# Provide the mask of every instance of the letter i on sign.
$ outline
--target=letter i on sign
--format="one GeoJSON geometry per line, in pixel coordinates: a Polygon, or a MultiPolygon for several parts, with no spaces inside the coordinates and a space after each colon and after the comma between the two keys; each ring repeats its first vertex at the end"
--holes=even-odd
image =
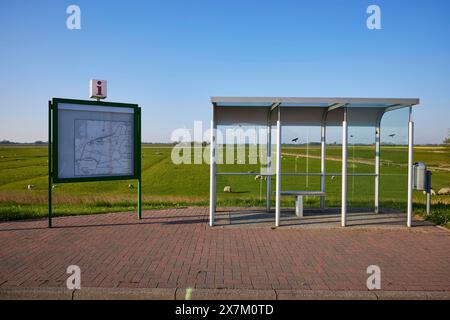
{"type": "Polygon", "coordinates": [[[97,81],[97,94],[98,96],[102,96],[102,83],[101,81],[97,81]]]}
{"type": "Polygon", "coordinates": [[[105,99],[107,96],[107,81],[105,80],[92,79],[91,81],[90,79],[90,98],[101,99],[105,99]]]}

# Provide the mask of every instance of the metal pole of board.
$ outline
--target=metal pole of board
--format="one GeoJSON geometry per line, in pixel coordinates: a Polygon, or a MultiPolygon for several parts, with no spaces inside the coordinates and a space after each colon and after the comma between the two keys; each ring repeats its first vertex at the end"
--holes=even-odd
{"type": "Polygon", "coordinates": [[[51,101],[49,101],[48,108],[48,227],[52,229],[52,143],[51,139],[52,127],[52,105],[51,101]]]}
{"type": "Polygon", "coordinates": [[[141,176],[139,176],[138,183],[138,218],[140,221],[142,217],[141,210],[141,176]]]}
{"type": "Polygon", "coordinates": [[[138,138],[139,140],[137,141],[138,145],[138,153],[139,159],[138,163],[139,167],[138,168],[139,172],[138,185],[138,219],[141,220],[142,216],[142,208],[141,204],[142,194],[141,190],[142,188],[142,177],[141,173],[142,167],[141,163],[142,159],[141,149],[142,151],[141,144],[141,108],[137,108],[138,116],[138,138]]]}

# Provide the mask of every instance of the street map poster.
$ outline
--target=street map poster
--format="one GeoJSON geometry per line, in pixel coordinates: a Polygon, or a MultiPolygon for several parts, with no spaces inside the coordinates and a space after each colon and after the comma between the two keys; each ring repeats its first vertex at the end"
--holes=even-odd
{"type": "Polygon", "coordinates": [[[136,118],[137,106],[133,105],[128,106],[120,104],[109,105],[105,102],[92,102],[87,100],[90,104],[62,100],[54,103],[54,134],[53,143],[55,147],[54,156],[54,170],[55,180],[100,180],[104,178],[134,178],[137,174],[136,169],[137,163],[136,144],[141,142],[137,141],[136,118]]]}

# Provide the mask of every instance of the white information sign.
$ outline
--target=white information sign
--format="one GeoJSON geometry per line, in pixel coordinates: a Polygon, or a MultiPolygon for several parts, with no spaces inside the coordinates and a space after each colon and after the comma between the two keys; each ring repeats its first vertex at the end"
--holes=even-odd
{"type": "Polygon", "coordinates": [[[90,98],[103,99],[107,98],[107,80],[103,80],[93,79],[89,81],[89,88],[90,98]]]}

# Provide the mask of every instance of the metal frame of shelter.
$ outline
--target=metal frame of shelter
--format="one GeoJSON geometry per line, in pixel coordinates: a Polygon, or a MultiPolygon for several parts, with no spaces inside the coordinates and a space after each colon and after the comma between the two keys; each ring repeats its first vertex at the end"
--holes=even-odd
{"type": "MultiPolygon", "coordinates": [[[[216,175],[221,174],[240,174],[238,173],[217,173],[216,168],[217,162],[217,125],[230,125],[238,123],[247,123],[267,126],[267,176],[270,176],[271,158],[271,139],[272,123],[276,122],[277,138],[276,144],[275,197],[275,226],[280,226],[281,196],[281,147],[282,125],[319,125],[321,129],[321,163],[320,182],[321,192],[325,192],[326,158],[326,131],[327,125],[342,126],[342,162],[341,211],[341,226],[345,227],[347,223],[347,182],[348,114],[352,113],[354,125],[371,126],[375,127],[375,172],[371,175],[375,177],[374,212],[379,213],[380,157],[380,125],[383,115],[387,112],[402,108],[409,108],[408,135],[407,227],[412,227],[413,164],[413,152],[414,124],[412,120],[412,107],[419,104],[419,99],[375,98],[302,98],[280,97],[212,97],[211,143],[210,158],[210,204],[209,225],[214,226],[216,207],[216,175]]],[[[267,179],[266,209],[270,212],[271,179],[267,179]]],[[[321,196],[320,205],[322,210],[325,206],[325,196],[321,196]]]]}
{"type": "Polygon", "coordinates": [[[100,181],[121,180],[136,179],[138,182],[137,188],[138,196],[138,205],[137,207],[138,219],[141,219],[141,129],[141,108],[136,104],[131,104],[111,102],[107,102],[84,100],[53,98],[48,104],[48,227],[52,228],[52,189],[53,183],[66,183],[77,182],[100,181]],[[60,178],[58,175],[58,135],[59,131],[58,122],[58,104],[69,104],[84,105],[104,107],[111,107],[128,108],[133,109],[133,132],[134,158],[133,175],[128,175],[84,177],[74,178],[60,178]]]}

